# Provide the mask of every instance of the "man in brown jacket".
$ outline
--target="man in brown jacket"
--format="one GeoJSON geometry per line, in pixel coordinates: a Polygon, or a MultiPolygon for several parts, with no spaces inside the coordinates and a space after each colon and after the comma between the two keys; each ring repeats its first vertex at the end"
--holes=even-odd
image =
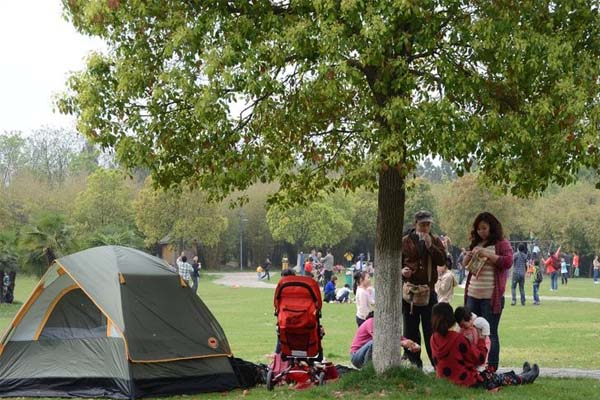
{"type": "MultiPolygon", "coordinates": [[[[444,246],[438,237],[430,233],[433,222],[432,214],[428,211],[422,210],[415,213],[415,226],[403,237],[402,248],[402,273],[404,284],[408,282],[415,285],[427,285],[429,289],[429,302],[425,305],[419,305],[411,304],[403,299],[403,322],[404,336],[421,345],[419,326],[421,324],[427,353],[432,365],[436,366],[431,354],[430,339],[432,334],[431,321],[432,308],[438,302],[434,287],[437,277],[437,265],[443,265],[446,261],[444,246]]],[[[405,352],[403,356],[420,369],[423,365],[420,353],[405,352]]]]}

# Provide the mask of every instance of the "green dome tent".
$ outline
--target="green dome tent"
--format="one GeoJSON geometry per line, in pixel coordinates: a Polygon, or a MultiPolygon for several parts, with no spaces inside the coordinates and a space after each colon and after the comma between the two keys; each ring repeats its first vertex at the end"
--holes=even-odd
{"type": "Polygon", "coordinates": [[[163,261],[138,250],[116,246],[105,246],[90,249],[58,259],[50,267],[14,318],[0,342],[0,397],[97,397],[128,398],[230,390],[240,385],[230,362],[231,351],[223,330],[207,307],[185,284],[171,267],[163,261]]]}

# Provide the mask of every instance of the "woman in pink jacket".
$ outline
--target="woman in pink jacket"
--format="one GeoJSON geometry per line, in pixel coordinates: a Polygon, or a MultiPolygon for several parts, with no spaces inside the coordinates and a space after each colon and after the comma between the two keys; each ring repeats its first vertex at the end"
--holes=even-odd
{"type": "Polygon", "coordinates": [[[504,295],[507,278],[507,271],[511,268],[513,260],[513,250],[509,242],[504,238],[502,226],[498,219],[492,214],[488,212],[482,212],[474,220],[471,235],[471,244],[463,259],[463,263],[468,266],[473,259],[474,263],[479,261],[482,266],[476,273],[470,273],[467,279],[465,290],[465,304],[473,312],[489,321],[491,346],[488,358],[488,368],[492,371],[497,370],[499,362],[500,343],[498,335],[498,328],[504,303],[504,295]]]}

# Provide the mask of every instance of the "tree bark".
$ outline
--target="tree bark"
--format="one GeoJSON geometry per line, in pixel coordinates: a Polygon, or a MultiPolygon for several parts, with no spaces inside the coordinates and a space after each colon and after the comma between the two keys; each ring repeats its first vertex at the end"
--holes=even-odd
{"type": "Polygon", "coordinates": [[[400,365],[401,357],[401,351],[400,340],[402,335],[401,268],[403,219],[404,215],[405,197],[404,179],[395,167],[380,171],[379,176],[378,208],[375,253],[376,266],[375,289],[375,321],[373,355],[373,361],[376,373],[381,373],[395,366],[400,365]]]}
{"type": "Polygon", "coordinates": [[[56,256],[52,248],[48,247],[47,247],[43,249],[44,254],[46,258],[47,263],[47,267],[50,267],[56,258],[56,256]]]}

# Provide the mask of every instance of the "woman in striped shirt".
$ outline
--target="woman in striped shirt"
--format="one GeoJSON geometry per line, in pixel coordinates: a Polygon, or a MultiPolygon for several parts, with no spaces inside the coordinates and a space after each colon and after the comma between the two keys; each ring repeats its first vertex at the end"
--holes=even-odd
{"type": "Polygon", "coordinates": [[[509,242],[504,238],[502,225],[494,215],[488,212],[482,212],[475,219],[471,233],[471,243],[469,249],[466,253],[463,261],[464,265],[468,265],[472,258],[484,258],[486,262],[476,275],[470,274],[467,279],[465,290],[465,305],[469,307],[471,311],[489,321],[491,346],[488,361],[488,369],[494,371],[498,368],[500,345],[498,334],[498,328],[502,311],[504,307],[504,293],[506,288],[507,272],[512,266],[513,256],[513,251],[509,242]]]}

